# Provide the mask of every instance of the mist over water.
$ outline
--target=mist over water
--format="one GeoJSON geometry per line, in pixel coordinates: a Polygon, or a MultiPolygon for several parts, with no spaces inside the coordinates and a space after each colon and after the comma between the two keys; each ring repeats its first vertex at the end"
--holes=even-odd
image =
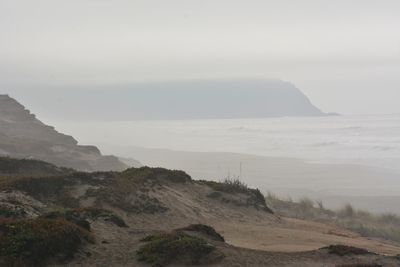
{"type": "MultiPolygon", "coordinates": [[[[304,159],[311,162],[359,164],[387,168],[400,172],[400,115],[381,115],[377,116],[348,116],[305,118],[230,119],[226,120],[182,120],[148,121],[125,121],[111,122],[89,121],[79,122],[73,121],[50,121],[59,130],[73,135],[82,143],[99,145],[105,153],[121,154],[120,148],[124,146],[131,146],[151,148],[162,148],[174,150],[202,152],[232,152],[274,157],[284,157],[304,159]]],[[[136,155],[122,155],[132,157],[136,155]]]]}

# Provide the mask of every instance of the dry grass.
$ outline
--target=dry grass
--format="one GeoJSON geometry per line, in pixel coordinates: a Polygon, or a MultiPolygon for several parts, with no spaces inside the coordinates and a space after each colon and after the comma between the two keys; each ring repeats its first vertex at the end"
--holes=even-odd
{"type": "Polygon", "coordinates": [[[264,196],[259,189],[250,188],[244,183],[238,179],[231,179],[227,178],[219,182],[202,180],[198,181],[198,183],[206,185],[215,191],[207,196],[214,199],[218,199],[220,198],[225,201],[230,201],[225,199],[221,193],[225,193],[233,195],[238,194],[242,194],[247,196],[246,206],[253,206],[258,209],[260,208],[266,212],[273,213],[271,209],[267,206],[266,201],[264,196]]]}
{"type": "Polygon", "coordinates": [[[389,240],[400,242],[400,216],[393,214],[383,214],[379,215],[370,213],[366,211],[357,210],[350,205],[349,204],[340,209],[335,211],[327,209],[324,207],[322,202],[315,202],[307,198],[304,198],[297,202],[290,199],[282,199],[270,193],[267,196],[267,202],[274,210],[278,214],[287,217],[296,218],[334,224],[360,234],[361,236],[370,237],[383,238],[389,240]]]}

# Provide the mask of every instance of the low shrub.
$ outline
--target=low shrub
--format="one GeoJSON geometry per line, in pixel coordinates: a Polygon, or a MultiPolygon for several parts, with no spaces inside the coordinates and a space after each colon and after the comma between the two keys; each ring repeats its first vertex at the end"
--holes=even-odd
{"type": "Polygon", "coordinates": [[[168,211],[168,208],[160,201],[149,193],[150,192],[166,183],[182,183],[191,182],[191,177],[182,171],[170,170],[158,168],[140,167],[142,168],[131,168],[119,173],[115,173],[113,179],[108,179],[109,185],[99,188],[88,190],[85,196],[88,197],[94,197],[96,200],[96,205],[107,204],[127,212],[139,214],[143,213],[150,214],[162,213],[168,211]]]}
{"type": "Polygon", "coordinates": [[[206,196],[213,199],[217,199],[222,197],[223,196],[221,192],[214,191],[212,192],[211,193],[206,196]]]}
{"type": "Polygon", "coordinates": [[[227,178],[219,182],[202,180],[200,182],[207,185],[216,191],[228,193],[247,193],[249,189],[247,185],[245,183],[238,179],[233,179],[227,178]]]}
{"type": "Polygon", "coordinates": [[[176,183],[183,183],[191,181],[191,177],[183,171],[177,170],[170,170],[162,168],[139,167],[141,168],[131,168],[124,171],[120,173],[121,176],[136,180],[140,182],[145,180],[146,182],[154,180],[163,181],[168,181],[176,183]]]}
{"type": "Polygon", "coordinates": [[[348,264],[338,265],[335,267],[383,267],[383,265],[374,263],[357,263],[355,264],[348,264]]]}
{"type": "Polygon", "coordinates": [[[213,240],[218,241],[224,242],[225,241],[224,237],[217,232],[216,232],[214,228],[210,226],[202,224],[193,224],[186,227],[178,229],[178,231],[183,231],[196,232],[205,235],[213,240]]]}
{"type": "Polygon", "coordinates": [[[78,200],[70,196],[67,191],[66,188],[75,184],[76,182],[72,177],[66,176],[56,176],[52,177],[16,177],[4,179],[0,179],[0,190],[16,190],[21,191],[38,200],[45,202],[49,200],[53,201],[56,204],[72,208],[77,207],[79,204],[78,200]]]}
{"type": "Polygon", "coordinates": [[[207,195],[207,197],[215,199],[221,198],[223,201],[230,202],[229,200],[225,199],[221,193],[234,194],[243,194],[247,196],[247,200],[244,204],[248,206],[253,206],[258,209],[261,209],[269,213],[273,213],[273,211],[267,206],[266,201],[264,196],[259,189],[250,188],[244,183],[238,179],[232,179],[228,178],[224,180],[219,182],[214,181],[200,180],[199,184],[205,184],[215,191],[207,195]]]}
{"type": "Polygon", "coordinates": [[[13,208],[5,205],[1,205],[0,203],[0,218],[21,218],[25,216],[26,214],[26,212],[21,208],[13,208]]]}
{"type": "Polygon", "coordinates": [[[157,198],[153,197],[146,193],[139,192],[137,188],[128,191],[125,189],[130,187],[130,185],[126,185],[125,187],[119,185],[119,186],[110,187],[93,190],[88,190],[86,196],[96,198],[95,205],[102,206],[103,204],[107,204],[119,209],[129,213],[142,214],[142,213],[149,214],[163,213],[169,210],[157,198]]]}
{"type": "MultiPolygon", "coordinates": [[[[182,232],[177,231],[170,233],[165,233],[147,236],[140,241],[148,242],[137,251],[138,260],[151,264],[153,266],[166,266],[174,262],[179,262],[188,265],[193,265],[203,263],[209,263],[210,259],[209,257],[211,253],[216,251],[216,247],[208,243],[203,239],[191,236],[182,232]]],[[[222,253],[218,255],[222,257],[222,253]]]]}
{"type": "Polygon", "coordinates": [[[0,221],[0,256],[12,266],[14,265],[23,264],[35,266],[39,266],[43,264],[50,258],[56,256],[63,260],[70,259],[83,243],[85,241],[92,241],[88,232],[72,223],[62,220],[54,220],[38,218],[39,219],[29,219],[13,221],[7,220],[0,221]]]}
{"type": "Polygon", "coordinates": [[[92,221],[100,219],[110,222],[120,227],[128,227],[123,219],[110,211],[104,209],[92,208],[82,208],[80,209],[71,209],[55,211],[45,214],[41,216],[42,218],[53,219],[64,219],[77,225],[87,230],[90,230],[90,224],[88,220],[92,220],[92,221]]]}
{"type": "Polygon", "coordinates": [[[0,157],[0,174],[4,176],[51,176],[62,175],[67,174],[73,172],[73,170],[68,168],[58,167],[52,164],[43,161],[31,159],[18,159],[7,157],[0,157]]]}
{"type": "Polygon", "coordinates": [[[350,246],[342,245],[333,245],[323,248],[324,249],[328,250],[328,253],[340,256],[353,255],[363,255],[374,254],[367,250],[350,246]]]}

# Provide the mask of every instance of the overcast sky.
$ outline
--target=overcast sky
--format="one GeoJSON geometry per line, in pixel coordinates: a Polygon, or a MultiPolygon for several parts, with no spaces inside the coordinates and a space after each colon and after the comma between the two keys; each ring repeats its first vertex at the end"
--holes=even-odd
{"type": "Polygon", "coordinates": [[[277,78],[292,82],[311,98],[316,105],[325,111],[334,111],[347,114],[362,113],[400,113],[400,0],[262,0],[147,0],[141,1],[129,0],[0,0],[0,92],[11,93],[17,88],[30,89],[66,85],[73,90],[74,86],[112,84],[151,80],[246,77],[277,78]]]}

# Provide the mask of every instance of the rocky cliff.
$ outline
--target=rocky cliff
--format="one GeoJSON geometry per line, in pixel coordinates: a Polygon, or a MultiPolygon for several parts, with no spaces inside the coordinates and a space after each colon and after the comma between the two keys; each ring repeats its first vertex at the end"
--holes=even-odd
{"type": "Polygon", "coordinates": [[[33,158],[47,161],[59,166],[68,167],[84,171],[111,170],[122,170],[128,167],[117,158],[113,156],[103,156],[96,146],[87,146],[79,145],[77,141],[71,136],[57,132],[53,127],[46,125],[39,120],[28,110],[14,99],[6,95],[0,95],[0,155],[22,158],[33,158]]]}

